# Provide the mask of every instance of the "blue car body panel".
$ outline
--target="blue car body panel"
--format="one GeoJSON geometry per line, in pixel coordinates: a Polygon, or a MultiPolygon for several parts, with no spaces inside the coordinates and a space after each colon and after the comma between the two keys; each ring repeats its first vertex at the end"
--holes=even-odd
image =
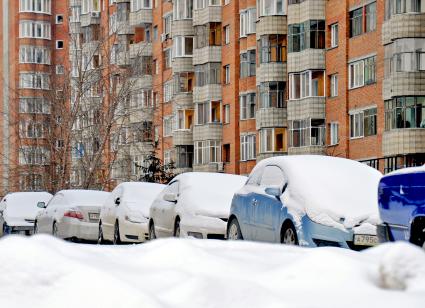
{"type": "Polygon", "coordinates": [[[405,173],[389,175],[381,179],[379,186],[379,210],[381,219],[387,227],[388,236],[387,240],[409,240],[411,235],[411,226],[414,219],[421,217],[425,217],[425,172],[416,172],[414,173],[405,173]]]}

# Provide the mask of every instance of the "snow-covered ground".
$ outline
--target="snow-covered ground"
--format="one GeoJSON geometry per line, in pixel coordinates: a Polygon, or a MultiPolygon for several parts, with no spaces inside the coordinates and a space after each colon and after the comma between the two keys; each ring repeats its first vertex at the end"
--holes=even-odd
{"type": "Polygon", "coordinates": [[[213,307],[268,307],[291,308],[304,307],[309,308],[390,307],[425,308],[425,254],[423,250],[404,243],[386,244],[360,253],[336,248],[317,248],[313,249],[247,242],[236,242],[205,240],[177,239],[157,240],[143,245],[117,246],[79,245],[65,242],[45,235],[40,235],[29,238],[11,236],[0,240],[0,307],[30,307],[34,308],[67,307],[137,308],[166,307],[204,308],[213,307]]]}

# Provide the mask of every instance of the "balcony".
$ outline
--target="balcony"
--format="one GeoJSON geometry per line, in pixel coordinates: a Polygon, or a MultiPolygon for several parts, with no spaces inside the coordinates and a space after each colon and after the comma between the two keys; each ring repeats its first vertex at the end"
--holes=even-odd
{"type": "Polygon", "coordinates": [[[306,49],[299,52],[294,52],[288,53],[287,58],[287,70],[290,74],[290,72],[300,72],[311,69],[325,69],[325,49],[306,49]]]}
{"type": "Polygon", "coordinates": [[[193,145],[193,134],[192,130],[189,129],[185,130],[175,130],[173,133],[173,145],[176,146],[193,145]]]}
{"type": "Polygon", "coordinates": [[[390,99],[397,96],[421,96],[425,95],[425,72],[395,72],[388,78],[384,79],[383,84],[383,94],[384,100],[390,99]]]}
{"type": "Polygon", "coordinates": [[[288,24],[299,23],[308,20],[321,19],[325,19],[326,0],[306,0],[298,4],[294,4],[288,5],[288,14],[287,12],[288,20],[288,24]]]}
{"type": "Polygon", "coordinates": [[[309,118],[324,119],[325,117],[325,97],[309,97],[301,99],[288,101],[287,108],[287,116],[288,120],[296,120],[309,118]]]}
{"type": "Polygon", "coordinates": [[[256,129],[258,130],[262,128],[285,127],[287,127],[287,108],[279,108],[271,107],[269,108],[261,108],[257,110],[256,115],[256,129]]]}
{"type": "Polygon", "coordinates": [[[138,26],[146,24],[151,24],[152,22],[153,17],[152,13],[152,9],[142,9],[140,10],[135,12],[131,12],[130,15],[130,26],[135,27],[133,26],[138,26]]]}
{"type": "Polygon", "coordinates": [[[134,27],[130,25],[129,21],[120,21],[122,22],[117,22],[117,29],[116,34],[121,35],[130,35],[134,34],[134,27]]]}
{"type": "Polygon", "coordinates": [[[90,12],[87,14],[82,14],[80,17],[81,28],[82,27],[87,27],[87,26],[100,24],[100,12],[90,12]]]}
{"type": "Polygon", "coordinates": [[[224,172],[224,164],[222,163],[207,163],[209,164],[197,165],[193,165],[193,171],[196,172],[215,172],[213,173],[220,172],[224,172]]]}
{"type": "Polygon", "coordinates": [[[152,88],[152,75],[141,75],[143,76],[131,77],[131,83],[134,79],[134,86],[133,90],[135,91],[138,89],[147,89],[152,88]]]}
{"type": "Polygon", "coordinates": [[[390,19],[384,22],[382,28],[382,42],[384,45],[388,44],[397,39],[404,38],[421,38],[425,37],[425,13],[408,13],[406,14],[402,14],[392,15],[390,19]]]}
{"type": "Polygon", "coordinates": [[[383,136],[382,145],[382,151],[384,156],[389,156],[401,154],[406,154],[425,153],[425,129],[421,128],[407,128],[405,129],[396,129],[384,132],[383,136]]]}
{"type": "Polygon", "coordinates": [[[286,74],[287,65],[286,63],[278,62],[272,62],[268,63],[261,63],[257,69],[257,76],[256,80],[257,84],[258,85],[263,82],[274,81],[286,81],[287,79],[287,72],[286,74]]]}
{"type": "Polygon", "coordinates": [[[220,6],[206,6],[205,8],[196,10],[193,11],[193,26],[202,25],[206,24],[210,22],[221,22],[222,11],[222,7],[220,6]]]}
{"type": "Polygon", "coordinates": [[[220,84],[210,84],[200,87],[194,87],[193,101],[195,102],[216,101],[221,101],[222,99],[222,85],[220,84]]]}
{"type": "Polygon", "coordinates": [[[291,155],[304,155],[308,154],[313,155],[324,155],[326,152],[326,147],[324,146],[305,146],[301,147],[290,147],[288,150],[288,154],[291,155]]]}
{"type": "Polygon", "coordinates": [[[207,46],[202,48],[196,49],[194,49],[193,56],[193,65],[204,64],[204,63],[213,62],[221,62],[221,58],[222,54],[221,52],[222,48],[221,46],[207,46]]]}
{"type": "Polygon", "coordinates": [[[193,72],[194,70],[192,59],[192,57],[176,57],[172,59],[171,68],[172,66],[173,73],[186,72],[193,72]]]}
{"type": "Polygon", "coordinates": [[[69,33],[72,34],[78,34],[82,33],[81,25],[80,22],[70,22],[69,25],[69,33]]]}
{"type": "Polygon", "coordinates": [[[173,20],[172,24],[171,33],[172,37],[179,36],[194,36],[194,29],[192,19],[184,19],[182,20],[173,20]]]}
{"type": "Polygon", "coordinates": [[[195,141],[212,140],[222,140],[223,133],[222,124],[223,123],[206,123],[208,124],[200,125],[195,125],[193,129],[193,140],[195,141]]]}
{"type": "Polygon", "coordinates": [[[258,22],[257,23],[256,30],[257,40],[259,40],[261,35],[274,34],[281,34],[286,35],[287,33],[287,16],[262,16],[260,17],[258,22]]]}
{"type": "Polygon", "coordinates": [[[146,107],[143,107],[139,108],[129,109],[129,121],[132,123],[138,123],[148,121],[152,121],[154,112],[153,109],[154,108],[146,107]]]}
{"type": "Polygon", "coordinates": [[[130,58],[137,58],[143,56],[151,56],[152,54],[152,43],[148,42],[138,42],[140,43],[131,44],[130,47],[130,58]]]}
{"type": "Polygon", "coordinates": [[[173,103],[173,112],[175,112],[179,109],[193,109],[193,96],[192,92],[182,92],[180,93],[174,94],[172,99],[173,103]]]}
{"type": "Polygon", "coordinates": [[[287,152],[267,152],[265,153],[258,153],[257,156],[257,162],[258,162],[264,159],[272,157],[280,156],[284,156],[288,154],[287,152]]]}

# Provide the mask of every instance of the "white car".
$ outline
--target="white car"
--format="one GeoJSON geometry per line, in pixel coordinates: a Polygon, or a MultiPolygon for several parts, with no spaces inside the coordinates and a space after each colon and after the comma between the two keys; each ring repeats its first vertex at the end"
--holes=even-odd
{"type": "Polygon", "coordinates": [[[162,184],[135,182],[127,182],[120,184],[113,190],[103,206],[101,210],[99,226],[99,237],[98,242],[111,241],[115,244],[122,242],[129,242],[138,243],[143,242],[148,239],[149,210],[152,203],[157,196],[166,186],[162,184]]]}
{"type": "Polygon", "coordinates": [[[47,233],[64,239],[96,241],[98,238],[98,227],[101,207],[109,196],[109,192],[89,190],[63,190],[56,193],[47,205],[41,202],[38,206],[44,210],[37,215],[34,227],[35,233],[47,233]]]}
{"type": "Polygon", "coordinates": [[[150,210],[149,235],[150,239],[175,236],[178,237],[191,237],[207,239],[224,239],[226,231],[226,225],[229,215],[232,198],[235,192],[243,186],[247,179],[246,177],[236,175],[213,173],[204,173],[190,172],[176,176],[168,185],[156,199],[153,203],[150,210]]]}
{"type": "Polygon", "coordinates": [[[43,192],[18,192],[7,194],[0,202],[0,235],[11,234],[24,234],[29,235],[33,233],[34,227],[34,223],[37,213],[41,210],[37,206],[38,202],[48,202],[52,197],[51,193],[43,192]]]}

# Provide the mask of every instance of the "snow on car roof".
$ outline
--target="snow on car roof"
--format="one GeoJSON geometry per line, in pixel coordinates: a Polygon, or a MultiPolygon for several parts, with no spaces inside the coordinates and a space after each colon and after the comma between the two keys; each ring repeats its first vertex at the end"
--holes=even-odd
{"type": "Polygon", "coordinates": [[[184,204],[184,208],[196,214],[203,215],[210,215],[216,217],[227,218],[229,214],[231,203],[234,193],[238,190],[245,184],[247,177],[243,176],[219,173],[197,172],[189,172],[178,175],[175,179],[178,179],[180,184],[180,192],[179,203],[184,204]]]}
{"type": "Polygon", "coordinates": [[[62,190],[57,193],[62,193],[66,199],[69,204],[74,205],[102,205],[110,194],[109,192],[93,190],[62,190]]]}
{"type": "Polygon", "coordinates": [[[2,203],[6,204],[5,214],[3,215],[9,218],[13,217],[16,218],[20,217],[23,218],[34,218],[39,210],[37,206],[37,202],[43,202],[47,203],[52,197],[51,193],[45,192],[16,192],[14,193],[9,193],[3,198],[2,203]]]}
{"type": "Polygon", "coordinates": [[[374,223],[378,222],[379,218],[377,200],[377,196],[379,181],[382,175],[379,171],[357,161],[335,157],[316,155],[301,155],[297,156],[282,156],[265,159],[258,164],[254,170],[269,164],[276,164],[282,168],[288,180],[288,187],[283,196],[283,201],[290,209],[295,219],[299,219],[306,214],[315,222],[340,228],[350,228],[363,221],[368,220],[374,223]]]}

